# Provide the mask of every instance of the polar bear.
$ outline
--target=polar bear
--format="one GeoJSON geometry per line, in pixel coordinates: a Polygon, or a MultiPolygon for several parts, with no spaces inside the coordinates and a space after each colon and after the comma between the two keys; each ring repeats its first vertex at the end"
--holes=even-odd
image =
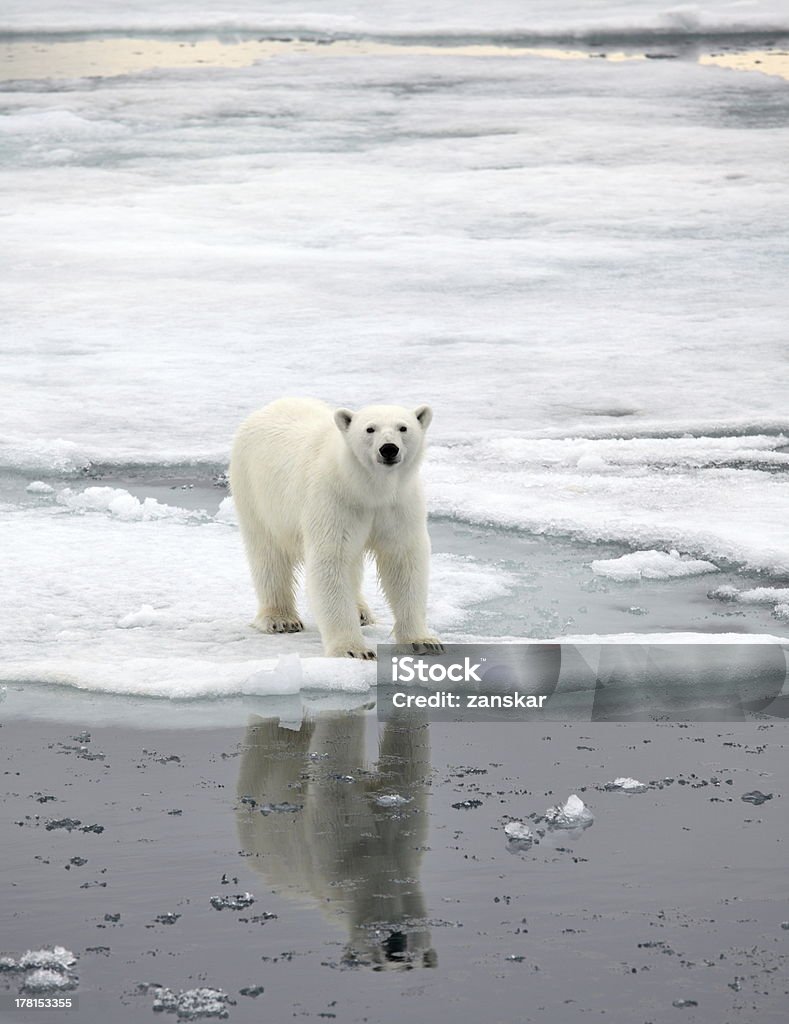
{"type": "Polygon", "coordinates": [[[424,449],[424,435],[433,415],[429,407],[369,406],[357,412],[333,408],[315,399],[285,398],[274,402],[249,417],[239,429],[232,447],[230,485],[259,603],[255,626],[266,633],[298,632],[304,629],[295,605],[295,569],[304,564],[308,596],[328,656],[375,659],[359,627],[374,620],[360,593],[365,552],[374,554],[381,584],[395,617],[394,634],[397,643],[411,644],[417,653],[442,653],[442,645],[426,628],[426,610],[430,549],[424,501],[418,473],[424,449]]]}

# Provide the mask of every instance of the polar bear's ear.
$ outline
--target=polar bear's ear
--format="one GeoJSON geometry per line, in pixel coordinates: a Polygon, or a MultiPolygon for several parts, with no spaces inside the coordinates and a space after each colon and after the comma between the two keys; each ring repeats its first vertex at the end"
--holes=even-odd
{"type": "Polygon", "coordinates": [[[334,419],[338,429],[342,432],[346,432],[349,428],[353,418],[353,413],[347,409],[337,409],[334,414],[334,419]]]}
{"type": "Polygon", "coordinates": [[[428,405],[423,405],[414,410],[414,415],[421,425],[423,430],[426,430],[431,423],[433,414],[431,409],[428,405]]]}

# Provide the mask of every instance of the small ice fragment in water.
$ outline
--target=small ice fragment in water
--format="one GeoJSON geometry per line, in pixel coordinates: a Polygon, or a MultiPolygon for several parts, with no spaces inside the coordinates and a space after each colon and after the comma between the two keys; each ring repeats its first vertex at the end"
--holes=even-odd
{"type": "Polygon", "coordinates": [[[563,805],[556,805],[547,809],[545,813],[545,818],[554,828],[571,828],[586,827],[592,824],[594,817],[578,796],[573,793],[563,805]]]}
{"type": "Polygon", "coordinates": [[[33,993],[45,992],[57,990],[67,990],[76,988],[78,982],[70,973],[48,968],[37,968],[29,973],[25,978],[22,988],[22,992],[33,993]]]}
{"type": "Polygon", "coordinates": [[[260,807],[260,813],[265,816],[274,813],[294,813],[300,811],[304,805],[298,805],[286,802],[275,804],[265,804],[260,807]]]}
{"type": "Polygon", "coordinates": [[[181,915],[170,912],[166,912],[157,916],[155,922],[168,925],[175,924],[181,915]]]}
{"type": "Polygon", "coordinates": [[[375,797],[375,802],[382,807],[398,807],[412,802],[411,798],[407,798],[397,794],[380,794],[375,797]]]}
{"type": "Polygon", "coordinates": [[[632,778],[626,777],[619,777],[610,782],[606,783],[603,788],[608,791],[622,791],[630,793],[642,793],[648,790],[649,786],[632,778]]]}
{"type": "Polygon", "coordinates": [[[651,549],[632,552],[613,559],[595,560],[591,562],[592,571],[597,575],[604,576],[619,582],[636,581],[642,578],[663,580],[705,574],[719,571],[717,566],[706,560],[694,559],[689,556],[683,557],[674,548],[668,552],[651,549]]]}
{"type": "Polygon", "coordinates": [[[263,985],[256,985],[254,986],[250,986],[239,989],[239,994],[252,998],[256,998],[264,992],[265,990],[263,985]]]}
{"type": "Polygon", "coordinates": [[[672,1002],[672,1006],[676,1008],[686,1008],[697,1007],[699,1003],[695,1000],[689,999],[677,999],[672,1002]]]}
{"type": "Polygon", "coordinates": [[[482,806],[483,801],[476,799],[468,799],[453,804],[451,805],[453,809],[473,809],[482,806]]]}
{"type": "Polygon", "coordinates": [[[789,931],[789,921],[787,921],[781,923],[781,928],[784,930],[789,931]]]}
{"type": "Polygon", "coordinates": [[[81,825],[81,821],[77,819],[65,818],[66,819],[54,820],[49,820],[44,827],[49,831],[66,828],[69,832],[81,825]]]}
{"type": "Polygon", "coordinates": [[[179,1020],[195,1020],[208,1017],[227,1018],[228,1014],[227,1006],[232,1002],[227,993],[219,989],[207,988],[197,988],[176,993],[167,988],[155,988],[152,1009],[156,1012],[176,1013],[179,1020]]]}
{"type": "Polygon", "coordinates": [[[76,964],[77,959],[73,953],[61,946],[56,946],[52,948],[44,948],[34,951],[28,951],[20,958],[18,966],[22,969],[27,970],[39,968],[62,971],[66,971],[76,964]]]}
{"type": "Polygon", "coordinates": [[[773,798],[773,793],[765,794],[758,790],[754,790],[742,795],[741,800],[752,804],[758,806],[773,798]]]}
{"type": "Polygon", "coordinates": [[[50,485],[43,481],[35,480],[37,481],[32,481],[27,485],[26,490],[28,493],[39,494],[50,494],[54,492],[54,488],[50,485]]]}
{"type": "Polygon", "coordinates": [[[217,896],[211,897],[210,902],[214,909],[219,910],[227,909],[236,910],[244,909],[255,902],[255,897],[248,892],[231,896],[217,896]]]}
{"type": "Polygon", "coordinates": [[[17,971],[21,969],[16,960],[12,957],[3,955],[5,956],[0,956],[0,973],[5,972],[17,971]]]}
{"type": "Polygon", "coordinates": [[[510,821],[505,825],[504,830],[506,836],[511,840],[519,842],[532,842],[534,838],[533,833],[529,827],[521,821],[510,821]]]}
{"type": "Polygon", "coordinates": [[[740,593],[736,587],[729,585],[723,585],[712,590],[707,593],[708,599],[717,600],[725,602],[733,602],[737,601],[740,593]]]}

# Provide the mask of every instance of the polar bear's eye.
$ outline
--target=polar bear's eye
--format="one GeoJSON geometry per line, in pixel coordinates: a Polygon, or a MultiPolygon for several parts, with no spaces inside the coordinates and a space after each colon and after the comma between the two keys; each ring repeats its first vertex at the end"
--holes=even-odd
{"type": "Polygon", "coordinates": [[[407,427],[405,426],[400,426],[399,429],[399,431],[404,433],[407,432],[407,427]]]}
{"type": "Polygon", "coordinates": [[[368,426],[370,427],[367,427],[366,431],[369,435],[375,432],[375,428],[373,426],[368,426]]]}

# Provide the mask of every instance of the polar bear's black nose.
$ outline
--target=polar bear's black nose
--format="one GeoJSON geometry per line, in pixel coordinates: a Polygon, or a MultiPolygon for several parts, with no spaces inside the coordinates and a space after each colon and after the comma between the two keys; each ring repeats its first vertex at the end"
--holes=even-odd
{"type": "Polygon", "coordinates": [[[398,446],[392,443],[385,443],[379,449],[379,453],[385,461],[393,461],[398,456],[399,452],[398,446]]]}

